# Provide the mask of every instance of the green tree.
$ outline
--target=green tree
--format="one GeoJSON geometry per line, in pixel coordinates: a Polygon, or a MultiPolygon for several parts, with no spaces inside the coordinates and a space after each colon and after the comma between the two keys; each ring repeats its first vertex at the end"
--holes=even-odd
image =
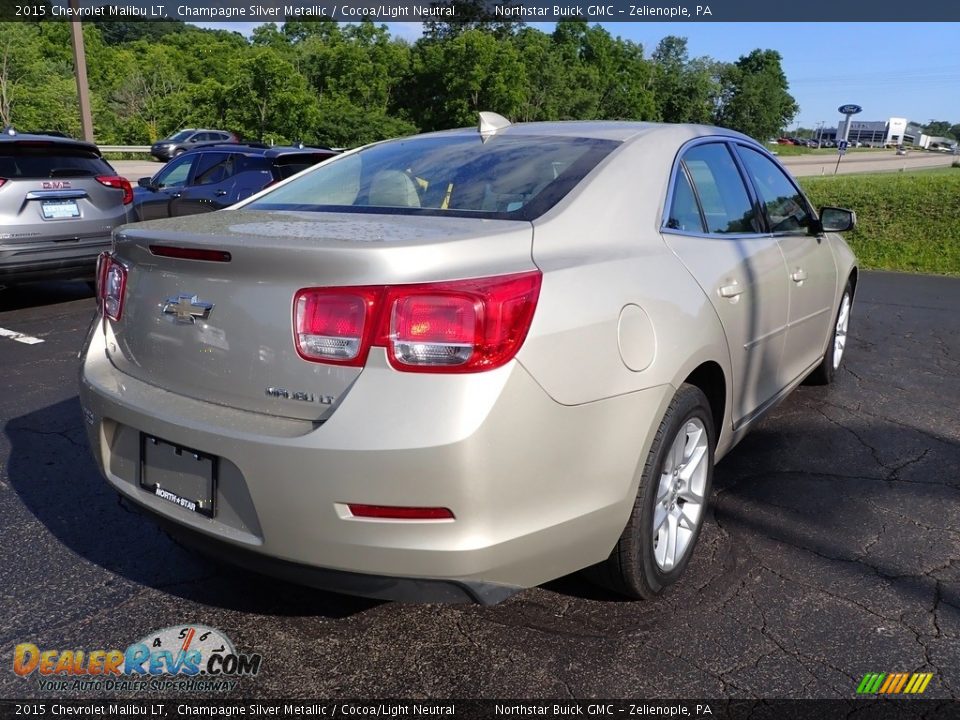
{"type": "MultiPolygon", "coordinates": [[[[494,3],[484,0],[459,0],[455,4],[449,0],[434,0],[431,5],[437,8],[455,8],[457,15],[456,21],[430,20],[423,22],[423,38],[426,42],[451,40],[466,31],[475,30],[487,33],[501,40],[509,37],[523,28],[525,23],[518,20],[513,20],[494,14],[494,3]]],[[[521,4],[510,0],[505,0],[496,4],[504,9],[521,4]]]]}
{"type": "Polygon", "coordinates": [[[719,76],[723,65],[708,58],[689,59],[686,38],[669,35],[661,40],[652,56],[654,65],[653,80],[654,93],[660,119],[667,122],[702,123],[712,122],[720,89],[719,76]]]}
{"type": "Polygon", "coordinates": [[[413,55],[413,81],[407,85],[405,92],[412,119],[423,129],[437,129],[475,125],[478,111],[490,110],[515,119],[523,106],[528,79],[518,51],[513,44],[497,40],[493,35],[478,29],[471,29],[443,42],[419,41],[413,55]]]}
{"type": "Polygon", "coordinates": [[[300,140],[314,141],[318,112],[316,96],[310,92],[306,79],[274,48],[257,48],[232,62],[229,75],[233,79],[226,85],[225,96],[228,103],[227,122],[246,136],[262,141],[266,139],[281,142],[300,140]]]}
{"type": "Polygon", "coordinates": [[[72,64],[56,53],[50,52],[45,37],[42,23],[0,23],[0,124],[14,126],[22,131],[39,130],[51,130],[79,135],[79,116],[76,97],[76,87],[73,80],[72,64]]]}
{"type": "Polygon", "coordinates": [[[936,120],[931,119],[923,128],[925,134],[935,137],[944,137],[949,135],[952,136],[951,129],[951,125],[950,121],[936,120]]]}
{"type": "Polygon", "coordinates": [[[734,65],[726,67],[721,74],[721,96],[716,118],[717,124],[739,131],[761,141],[777,134],[781,128],[788,126],[799,109],[793,97],[789,94],[787,81],[781,66],[781,56],[777,51],[757,49],[739,59],[734,65]]]}

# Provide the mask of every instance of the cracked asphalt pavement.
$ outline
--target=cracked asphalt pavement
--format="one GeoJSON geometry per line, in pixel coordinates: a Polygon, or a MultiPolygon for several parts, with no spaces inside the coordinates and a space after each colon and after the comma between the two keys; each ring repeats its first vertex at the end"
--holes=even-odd
{"type": "Polygon", "coordinates": [[[194,621],[221,629],[244,651],[263,654],[263,670],[232,693],[241,697],[576,698],[786,697],[850,698],[866,672],[933,672],[925,697],[960,698],[960,279],[864,272],[858,291],[844,369],[829,388],[800,387],[716,468],[712,511],[684,580],[655,602],[635,603],[604,593],[575,575],[519,594],[497,606],[413,606],[351,598],[289,585],[218,565],[182,547],[123,503],[98,475],[87,446],[76,392],[77,354],[95,304],[83,283],[49,283],[0,291],[0,326],[44,340],[32,346],[0,336],[0,421],[0,653],[0,698],[43,697],[34,677],[22,679],[11,672],[13,646],[30,641],[44,648],[123,648],[155,629],[194,621]]]}

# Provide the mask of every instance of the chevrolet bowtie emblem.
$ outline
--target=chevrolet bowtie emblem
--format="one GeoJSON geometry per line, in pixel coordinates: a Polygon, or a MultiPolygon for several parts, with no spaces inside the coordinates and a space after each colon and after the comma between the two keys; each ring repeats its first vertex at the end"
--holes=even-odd
{"type": "Polygon", "coordinates": [[[214,304],[200,301],[197,295],[190,295],[183,294],[169,298],[162,304],[162,313],[179,323],[193,324],[199,319],[204,320],[208,318],[214,304]]]}

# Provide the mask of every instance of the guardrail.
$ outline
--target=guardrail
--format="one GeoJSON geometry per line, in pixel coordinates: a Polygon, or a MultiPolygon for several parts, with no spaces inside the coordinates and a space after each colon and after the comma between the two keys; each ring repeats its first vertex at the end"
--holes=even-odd
{"type": "Polygon", "coordinates": [[[138,146],[108,145],[100,145],[98,146],[102,153],[122,153],[126,152],[133,153],[149,153],[151,147],[146,145],[138,146]]]}

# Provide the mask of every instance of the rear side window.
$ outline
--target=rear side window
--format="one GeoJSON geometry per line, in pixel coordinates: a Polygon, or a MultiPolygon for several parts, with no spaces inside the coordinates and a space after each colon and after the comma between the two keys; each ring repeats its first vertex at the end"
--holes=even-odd
{"type": "Polygon", "coordinates": [[[212,185],[220,183],[232,177],[235,173],[235,156],[227,153],[203,153],[201,158],[197,163],[194,179],[194,185],[212,185]]]}
{"type": "Polygon", "coordinates": [[[330,157],[330,155],[304,154],[294,154],[277,157],[275,161],[275,168],[278,179],[285,179],[308,168],[321,161],[330,157]]]}
{"type": "Polygon", "coordinates": [[[451,215],[499,219],[533,220],[555,205],[619,144],[615,141],[569,137],[507,135],[487,137],[457,134],[413,138],[383,143],[331,160],[315,170],[267,194],[247,207],[254,209],[272,209],[399,214],[451,215]]]}
{"type": "Polygon", "coordinates": [[[670,213],[667,224],[667,228],[699,233],[704,232],[704,227],[697,202],[685,168],[681,165],[678,171],[674,187],[670,213]]]}
{"type": "Polygon", "coordinates": [[[73,148],[51,144],[1,143],[0,148],[0,178],[15,179],[86,177],[115,174],[110,165],[94,152],[80,148],[73,148]]]}
{"type": "Polygon", "coordinates": [[[726,234],[755,233],[761,232],[760,224],[741,175],[726,145],[721,142],[694,146],[683,155],[682,163],[691,178],[710,233],[726,234]]]}

